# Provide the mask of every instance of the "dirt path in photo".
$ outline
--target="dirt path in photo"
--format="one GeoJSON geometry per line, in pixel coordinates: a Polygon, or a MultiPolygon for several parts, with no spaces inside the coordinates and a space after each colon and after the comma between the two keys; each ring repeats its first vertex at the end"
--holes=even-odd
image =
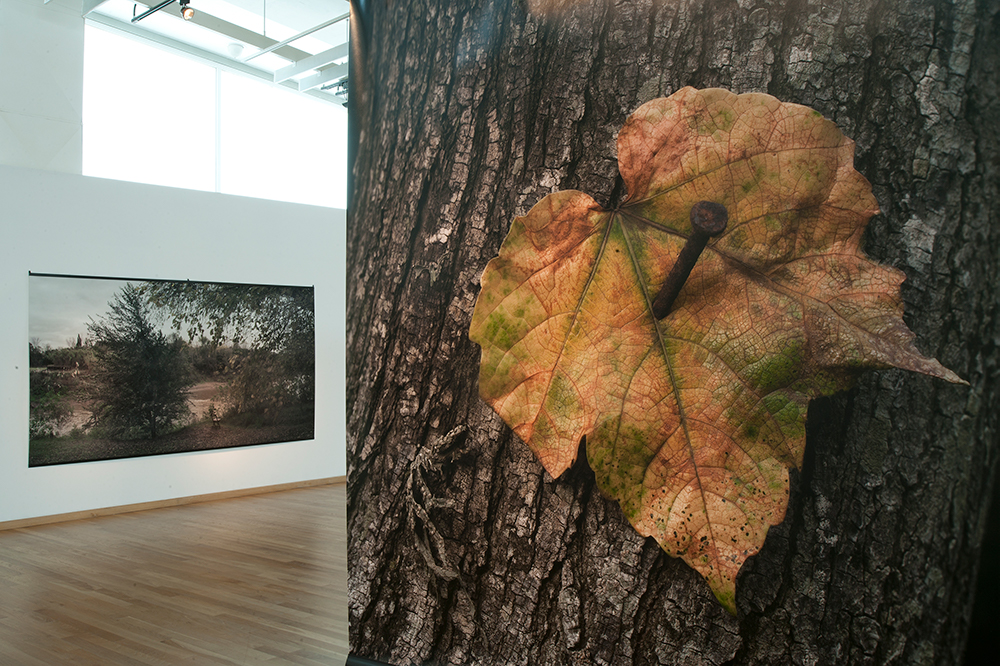
{"type": "MultiPolygon", "coordinates": [[[[226,382],[218,381],[206,381],[194,385],[187,391],[188,401],[193,417],[191,422],[197,422],[206,419],[208,410],[213,401],[217,399],[220,388],[224,386],[226,382]]],[[[56,432],[57,436],[63,437],[68,435],[76,428],[83,428],[92,417],[92,413],[89,408],[89,404],[77,399],[72,399],[67,402],[73,410],[73,414],[69,418],[56,432]]],[[[217,408],[221,409],[221,405],[217,402],[217,408]]]]}
{"type": "MultiPolygon", "coordinates": [[[[217,400],[219,391],[221,387],[225,386],[225,382],[219,381],[207,381],[192,386],[187,392],[189,404],[194,415],[194,420],[198,421],[206,419],[209,407],[213,401],[217,400]]],[[[217,403],[217,409],[221,410],[221,405],[217,403]]]]}

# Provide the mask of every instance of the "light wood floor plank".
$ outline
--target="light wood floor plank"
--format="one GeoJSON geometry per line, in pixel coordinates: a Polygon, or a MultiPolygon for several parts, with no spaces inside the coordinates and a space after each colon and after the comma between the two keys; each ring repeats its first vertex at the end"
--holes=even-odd
{"type": "Polygon", "coordinates": [[[345,664],[347,653],[346,486],[337,484],[60,523],[0,531],[0,664],[15,666],[88,666],[168,666],[190,664],[213,666],[299,664],[309,666],[345,664]]]}

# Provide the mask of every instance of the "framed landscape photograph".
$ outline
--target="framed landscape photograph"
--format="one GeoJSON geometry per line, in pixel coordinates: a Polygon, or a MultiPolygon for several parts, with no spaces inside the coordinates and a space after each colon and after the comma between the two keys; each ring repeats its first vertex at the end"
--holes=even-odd
{"type": "Polygon", "coordinates": [[[30,368],[29,467],[176,453],[314,439],[315,425],[315,322],[313,287],[112,278],[29,273],[29,363],[30,368]]]}

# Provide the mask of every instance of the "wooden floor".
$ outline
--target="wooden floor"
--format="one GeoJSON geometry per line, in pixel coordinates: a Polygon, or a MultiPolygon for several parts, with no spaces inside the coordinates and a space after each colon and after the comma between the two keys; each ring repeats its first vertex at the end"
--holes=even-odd
{"type": "Polygon", "coordinates": [[[347,652],[346,486],[335,484],[0,532],[0,663],[4,666],[234,664],[345,664],[347,652]]]}

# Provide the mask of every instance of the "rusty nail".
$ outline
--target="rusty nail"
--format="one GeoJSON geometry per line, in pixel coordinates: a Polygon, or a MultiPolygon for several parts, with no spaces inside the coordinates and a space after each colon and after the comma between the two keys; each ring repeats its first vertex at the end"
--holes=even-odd
{"type": "Polygon", "coordinates": [[[653,315],[660,320],[667,315],[690,274],[698,258],[706,246],[710,237],[718,235],[725,231],[728,220],[728,212],[724,205],[707,201],[699,201],[692,207],[690,215],[692,232],[677,258],[653,303],[653,315]]]}

